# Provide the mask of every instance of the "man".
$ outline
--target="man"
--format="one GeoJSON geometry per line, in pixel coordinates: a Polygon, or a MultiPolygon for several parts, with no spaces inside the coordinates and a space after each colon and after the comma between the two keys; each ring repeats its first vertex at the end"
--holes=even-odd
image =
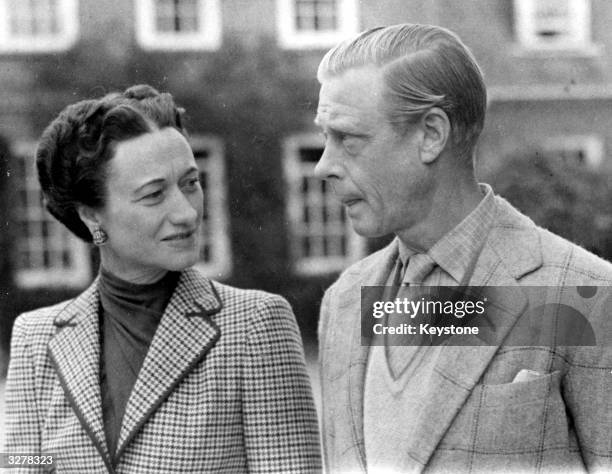
{"type": "Polygon", "coordinates": [[[396,239],[388,246],[348,268],[324,295],[319,331],[323,400],[323,440],[328,472],[405,472],[436,471],[460,472],[612,470],[612,350],[599,342],[597,346],[521,345],[520,328],[529,307],[533,311],[527,288],[546,285],[546,303],[558,301],[562,289],[585,285],[596,287],[587,298],[576,297],[595,335],[610,329],[612,265],[539,227],[475,179],[473,155],[485,116],[486,92],[481,71],[466,46],[452,32],[439,27],[407,24],[372,29],[328,52],[319,66],[320,96],[316,121],[327,139],[315,174],[331,183],[357,233],[370,238],[395,233],[396,239]],[[379,343],[362,344],[360,316],[361,286],[390,285],[398,276],[405,286],[503,287],[492,296],[490,317],[497,331],[494,343],[461,346],[442,344],[393,347],[379,343]]]}

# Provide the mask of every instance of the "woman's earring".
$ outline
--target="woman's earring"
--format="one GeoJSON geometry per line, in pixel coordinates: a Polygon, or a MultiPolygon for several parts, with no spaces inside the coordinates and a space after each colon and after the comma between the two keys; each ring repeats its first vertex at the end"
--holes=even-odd
{"type": "Polygon", "coordinates": [[[108,238],[108,236],[104,230],[99,226],[95,226],[93,230],[92,235],[93,239],[93,243],[97,246],[99,246],[103,245],[107,242],[108,238]]]}

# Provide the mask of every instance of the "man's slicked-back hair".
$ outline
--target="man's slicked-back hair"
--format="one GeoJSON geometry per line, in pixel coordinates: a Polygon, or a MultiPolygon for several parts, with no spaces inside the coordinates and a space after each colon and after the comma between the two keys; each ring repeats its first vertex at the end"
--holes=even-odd
{"type": "Polygon", "coordinates": [[[451,140],[455,151],[471,161],[474,149],[484,124],[486,108],[486,90],[482,73],[471,52],[456,34],[442,27],[416,24],[401,24],[385,27],[373,28],[332,48],[323,58],[318,68],[318,78],[321,83],[327,78],[340,75],[348,70],[372,65],[382,69],[386,86],[387,115],[391,123],[399,125],[416,121],[425,112],[435,106],[446,112],[451,124],[452,132],[451,140]]]}

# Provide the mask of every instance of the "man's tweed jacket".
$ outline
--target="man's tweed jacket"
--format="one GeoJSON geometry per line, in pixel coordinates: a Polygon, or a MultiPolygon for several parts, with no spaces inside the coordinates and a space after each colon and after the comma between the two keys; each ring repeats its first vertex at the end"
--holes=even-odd
{"type": "MultiPolygon", "coordinates": [[[[607,347],[554,347],[472,346],[438,347],[439,354],[431,375],[411,383],[419,383],[418,396],[410,402],[415,417],[406,430],[398,472],[578,472],[589,470],[612,472],[612,353],[609,334],[612,328],[610,288],[599,288],[595,296],[585,299],[586,313],[598,338],[607,331],[607,347]],[[511,383],[521,369],[537,371],[541,375],[529,381],[511,383]]],[[[369,348],[361,345],[360,320],[360,285],[384,285],[397,256],[397,244],[393,244],[350,267],[327,292],[323,301],[320,325],[320,356],[322,367],[323,411],[323,436],[325,463],[329,473],[363,472],[367,462],[364,451],[363,412],[364,378],[369,348]]],[[[611,286],[612,282],[612,265],[576,246],[540,228],[497,196],[495,222],[479,257],[470,284],[474,286],[504,286],[499,307],[506,309],[498,314],[510,336],[527,303],[524,286],[547,285],[553,292],[576,285],[611,286]]]]}
{"type": "Polygon", "coordinates": [[[320,470],[320,453],[317,420],[298,329],[290,307],[281,297],[258,291],[236,289],[207,280],[193,269],[183,273],[158,327],[126,407],[113,468],[106,445],[102,419],[99,373],[100,350],[98,316],[99,298],[96,283],[74,300],[21,315],[15,322],[6,390],[7,444],[3,451],[14,453],[51,453],[56,456],[58,472],[91,473],[108,472],[128,473],[283,472],[315,472],[320,470]]]}

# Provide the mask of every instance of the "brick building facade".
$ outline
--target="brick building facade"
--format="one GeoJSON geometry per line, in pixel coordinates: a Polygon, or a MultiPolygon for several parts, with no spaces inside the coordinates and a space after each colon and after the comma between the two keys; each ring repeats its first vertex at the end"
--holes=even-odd
{"type": "Polygon", "coordinates": [[[6,346],[11,321],[19,311],[54,302],[80,291],[95,277],[96,253],[69,235],[41,209],[32,154],[42,129],[65,104],[144,81],[172,93],[187,110],[192,144],[202,174],[206,200],[204,241],[199,268],[212,277],[237,285],[257,287],[281,293],[290,300],[306,334],[313,335],[321,293],[342,268],[381,242],[366,242],[350,231],[341,208],[325,185],[311,176],[323,141],[312,123],[317,101],[316,67],[324,51],[340,39],[376,25],[412,22],[440,24],[456,31],[469,46],[484,70],[490,98],[487,122],[478,151],[478,166],[481,176],[493,176],[505,157],[535,150],[605,172],[612,171],[608,150],[612,145],[612,31],[607,27],[612,19],[612,3],[604,0],[59,0],[0,0],[0,135],[9,142],[12,153],[4,186],[10,186],[12,199],[1,204],[9,215],[12,239],[10,275],[4,275],[2,342],[6,346]]]}

